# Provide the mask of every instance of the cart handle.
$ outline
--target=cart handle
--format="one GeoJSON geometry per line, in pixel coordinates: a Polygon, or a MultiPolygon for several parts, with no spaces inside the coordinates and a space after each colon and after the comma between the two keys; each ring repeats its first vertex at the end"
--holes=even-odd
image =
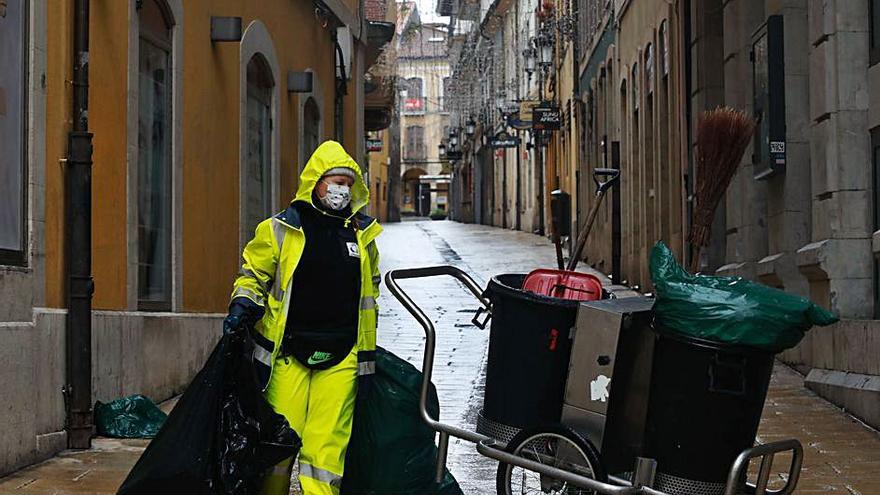
{"type": "Polygon", "coordinates": [[[789,439],[760,445],[744,451],[736,458],[730,472],[724,494],[729,495],[738,495],[743,479],[745,479],[751,459],[761,457],[761,462],[756,484],[745,483],[749,493],[755,495],[788,495],[793,493],[799,479],[803,461],[803,448],[800,442],[794,439],[789,439]],[[774,456],[788,451],[792,451],[792,458],[785,486],[778,490],[769,490],[767,487],[774,456]]]}
{"type": "Polygon", "coordinates": [[[480,302],[485,307],[489,307],[489,301],[482,296],[483,292],[480,287],[469,274],[458,268],[447,265],[439,266],[392,270],[386,273],[385,278],[386,285],[391,293],[423,327],[426,337],[422,371],[422,381],[419,408],[421,417],[429,427],[440,433],[440,448],[438,453],[437,468],[437,478],[438,482],[442,479],[445,467],[446,447],[449,435],[476,443],[489,439],[489,437],[451,425],[439,422],[439,418],[434,418],[428,413],[427,406],[428,395],[432,376],[436,339],[436,333],[433,323],[422,310],[398,284],[398,280],[422,278],[447,275],[456,279],[470,291],[480,302]]]}

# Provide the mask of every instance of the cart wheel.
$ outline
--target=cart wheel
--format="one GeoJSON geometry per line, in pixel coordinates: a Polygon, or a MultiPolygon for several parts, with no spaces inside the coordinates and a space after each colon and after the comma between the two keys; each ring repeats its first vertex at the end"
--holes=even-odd
{"type": "MultiPolygon", "coordinates": [[[[525,429],[519,432],[508,444],[507,451],[524,458],[603,482],[607,482],[607,476],[599,460],[598,452],[592,443],[567,426],[559,424],[542,427],[525,429]]],[[[594,495],[594,491],[580,488],[559,480],[508,464],[500,463],[498,468],[496,482],[498,495],[552,494],[569,495],[594,495]]]]}

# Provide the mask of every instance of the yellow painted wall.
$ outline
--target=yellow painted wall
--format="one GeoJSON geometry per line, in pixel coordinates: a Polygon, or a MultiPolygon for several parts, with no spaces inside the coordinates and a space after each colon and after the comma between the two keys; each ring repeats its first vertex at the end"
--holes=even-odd
{"type": "Polygon", "coordinates": [[[383,143],[382,150],[377,152],[372,152],[368,154],[369,160],[369,165],[370,189],[371,193],[370,206],[371,215],[375,217],[381,222],[387,221],[387,194],[388,174],[389,152],[391,144],[389,129],[384,130],[376,132],[369,132],[370,139],[381,139],[383,143]],[[377,183],[378,181],[379,187],[377,192],[377,183]]]}
{"type": "MultiPolygon", "coordinates": [[[[183,311],[224,311],[239,262],[238,232],[239,108],[239,43],[210,41],[210,15],[242,16],[244,28],[255,18],[265,23],[272,37],[280,69],[280,114],[275,123],[280,127],[281,209],[293,195],[297,184],[298,96],[286,92],[286,71],[313,68],[322,84],[325,136],[333,137],[334,59],[330,27],[323,29],[314,17],[311,3],[283,0],[244,2],[236,0],[185,0],[183,22],[183,232],[183,311]]],[[[91,2],[90,127],[94,133],[93,206],[93,270],[96,286],[94,306],[99,309],[135,309],[127,307],[126,205],[128,44],[129,17],[128,2],[120,0],[95,0],[91,2]]],[[[47,306],[65,307],[63,285],[63,168],[54,161],[67,155],[66,135],[70,116],[70,71],[72,14],[69,2],[50,0],[48,11],[47,130],[47,173],[46,250],[47,306]]],[[[356,155],[357,109],[355,82],[359,80],[353,76],[345,102],[345,142],[351,154],[356,155]]]]}
{"type": "Polygon", "coordinates": [[[67,134],[70,130],[71,98],[71,88],[67,81],[72,77],[71,60],[72,52],[69,45],[72,34],[73,2],[58,0],[49,0],[46,10],[47,14],[47,25],[54,28],[46,30],[47,39],[46,80],[46,122],[45,221],[45,237],[46,303],[48,307],[66,307],[65,299],[64,260],[60,253],[64,252],[64,168],[59,159],[66,157],[67,143],[67,134]]]}

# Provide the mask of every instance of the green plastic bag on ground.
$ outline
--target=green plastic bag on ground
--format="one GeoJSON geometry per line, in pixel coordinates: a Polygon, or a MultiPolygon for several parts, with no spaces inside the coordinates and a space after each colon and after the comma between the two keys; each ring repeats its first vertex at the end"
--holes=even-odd
{"type": "MultiPolygon", "coordinates": [[[[427,426],[419,414],[419,404],[422,375],[416,368],[383,348],[376,348],[376,372],[371,383],[359,392],[351,437],[347,453],[342,491],[342,495],[463,495],[458,484],[448,470],[440,484],[434,482],[437,450],[434,431],[427,426]]],[[[439,403],[436,392],[432,385],[428,402],[428,411],[433,418],[439,417],[439,403]]]]}
{"type": "Polygon", "coordinates": [[[94,409],[95,421],[98,434],[103,436],[121,438],[154,438],[167,418],[166,414],[162,411],[148,398],[142,395],[133,395],[105,403],[97,402],[94,409]]]}
{"type": "Polygon", "coordinates": [[[657,297],[654,310],[660,328],[713,341],[749,346],[775,352],[795,347],[813,325],[825,326],[839,321],[836,316],[806,299],[738,277],[693,275],[684,270],[676,261],[666,244],[659,242],[653,248],[650,261],[650,270],[657,297]]]}

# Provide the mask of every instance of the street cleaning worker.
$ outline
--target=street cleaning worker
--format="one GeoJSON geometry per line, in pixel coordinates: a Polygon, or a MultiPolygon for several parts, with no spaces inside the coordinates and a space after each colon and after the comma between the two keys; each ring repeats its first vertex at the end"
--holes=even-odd
{"type": "MultiPolygon", "coordinates": [[[[357,387],[375,371],[375,358],[379,262],[375,239],[382,229],[376,220],[360,212],[369,202],[369,191],[358,166],[338,142],[326,141],[316,149],[302,172],[296,197],[284,211],[258,224],[254,238],[244,247],[242,269],[234,284],[229,314],[223,324],[226,333],[256,324],[254,362],[265,396],[274,409],[285,417],[304,442],[299,457],[299,479],[305,495],[338,495],[344,470],[344,460],[352,424],[357,387]]],[[[293,458],[280,463],[267,477],[261,493],[275,495],[288,494],[293,458]]]]}

